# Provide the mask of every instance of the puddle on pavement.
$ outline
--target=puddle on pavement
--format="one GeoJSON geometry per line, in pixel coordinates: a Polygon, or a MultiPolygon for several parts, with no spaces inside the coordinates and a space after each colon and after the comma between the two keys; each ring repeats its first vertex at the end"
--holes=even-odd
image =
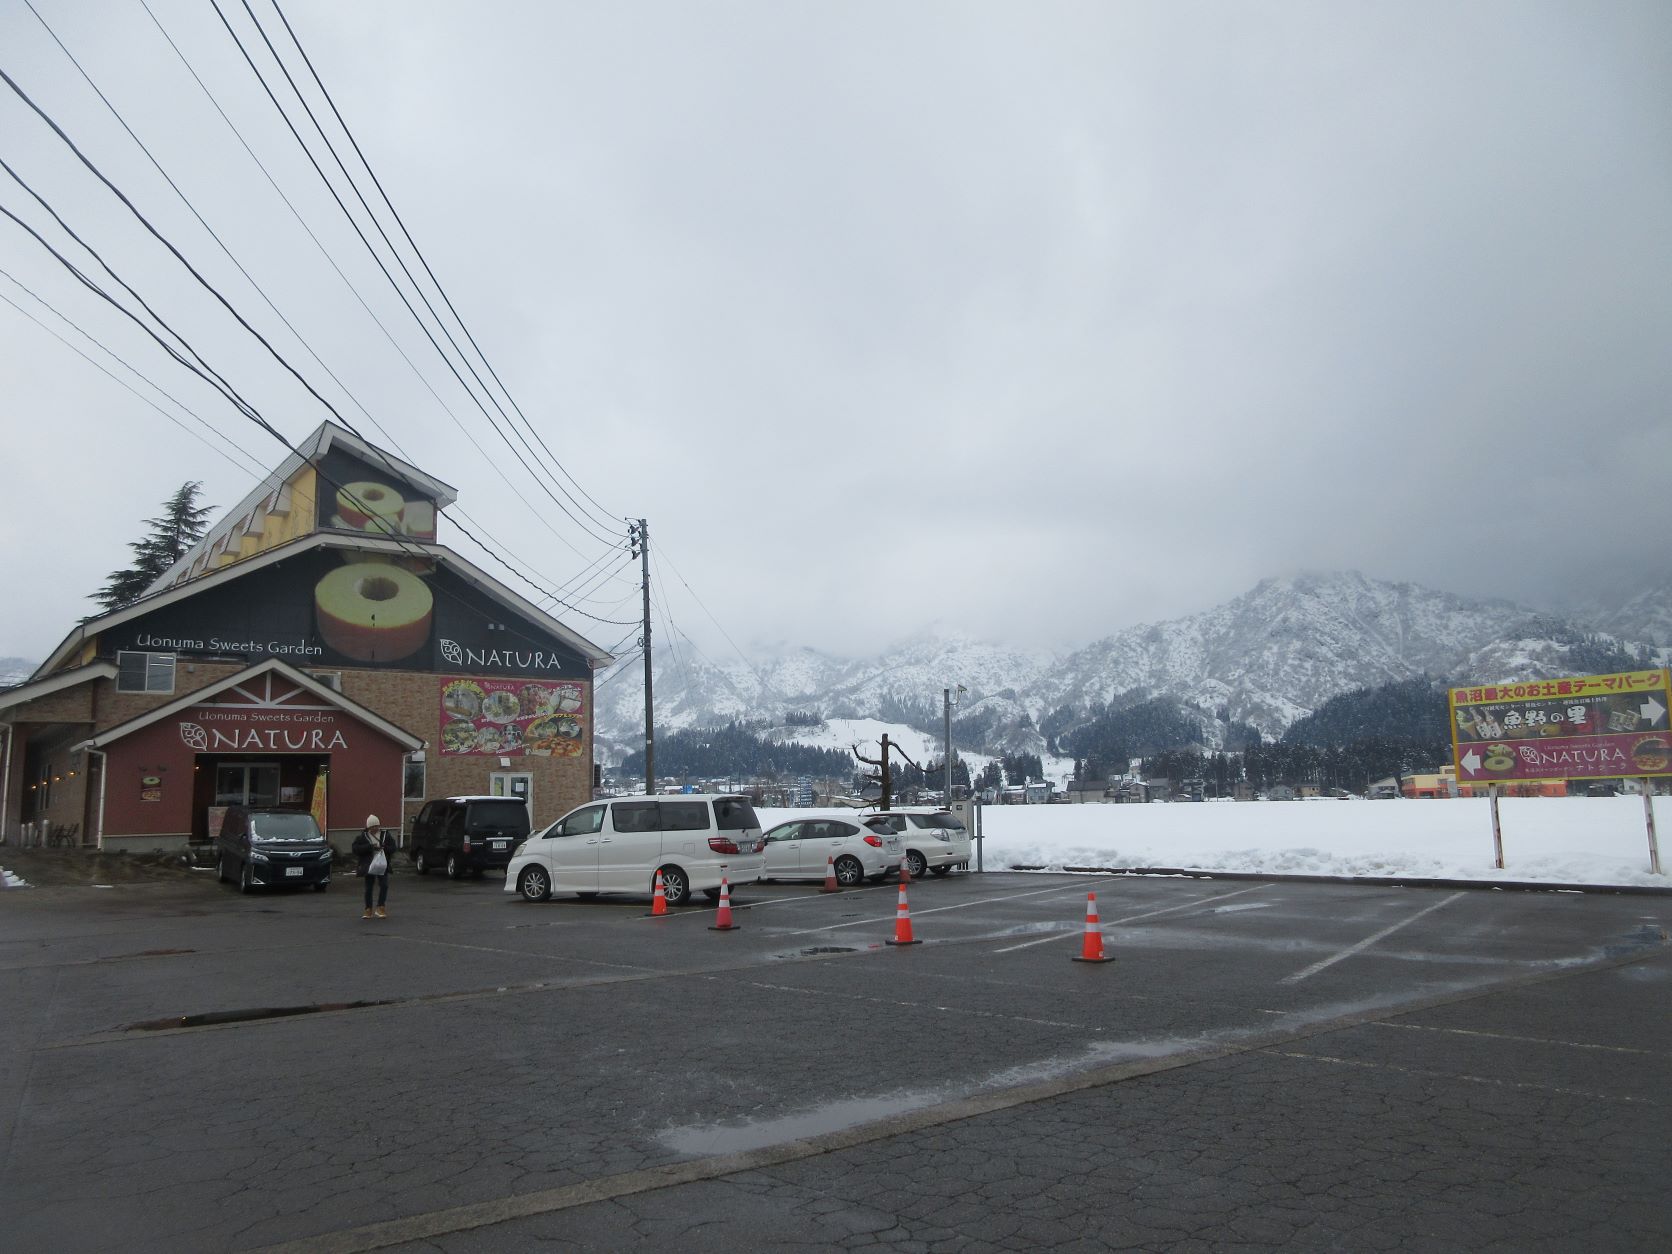
{"type": "Polygon", "coordinates": [[[924,1091],[880,1097],[847,1099],[775,1118],[722,1124],[693,1125],[665,1130],[657,1138],[672,1151],[685,1156],[696,1157],[744,1152],[845,1130],[936,1104],[945,1096],[924,1091]]]}

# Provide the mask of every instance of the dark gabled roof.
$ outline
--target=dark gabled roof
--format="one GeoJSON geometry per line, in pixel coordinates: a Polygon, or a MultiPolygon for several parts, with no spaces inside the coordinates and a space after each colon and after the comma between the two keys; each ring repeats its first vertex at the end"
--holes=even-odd
{"type": "Polygon", "coordinates": [[[117,625],[223,585],[298,554],[318,548],[332,548],[410,556],[417,550],[458,574],[502,606],[534,622],[585,658],[595,669],[609,664],[614,657],[444,546],[371,536],[316,532],[199,577],[153,592],[126,607],[79,623],[35,672],[32,681],[51,675],[82,643],[117,625]]]}

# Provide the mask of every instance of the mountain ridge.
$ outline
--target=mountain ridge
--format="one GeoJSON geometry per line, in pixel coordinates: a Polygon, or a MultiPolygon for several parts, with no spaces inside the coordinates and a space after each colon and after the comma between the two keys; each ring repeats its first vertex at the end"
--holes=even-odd
{"type": "MultiPolygon", "coordinates": [[[[1546,678],[1650,660],[1652,641],[1619,637],[1602,629],[1607,622],[1672,622],[1672,585],[1640,593],[1627,604],[1570,617],[1495,598],[1471,598],[1406,582],[1382,581],[1349,570],[1261,579],[1249,592],[1196,614],[1124,628],[1066,653],[1032,652],[974,639],[961,632],[917,634],[871,658],[843,658],[809,649],[792,650],[795,668],[769,657],[759,665],[710,666],[696,682],[659,664],[655,675],[659,729],[749,721],[787,739],[795,737],[784,716],[790,711],[815,712],[827,718],[869,718],[921,728],[940,726],[942,689],[967,688],[957,711],[958,743],[987,752],[1045,752],[1049,738],[1038,729],[1048,719],[1054,736],[1083,725],[1101,711],[1168,697],[1201,722],[1203,747],[1218,747],[1233,726],[1247,723],[1271,740],[1332,697],[1359,688],[1424,676],[1441,683],[1546,678]],[[775,675],[796,680],[780,687],[775,675]]],[[[642,735],[642,685],[627,684],[598,699],[600,757],[633,747],[642,735]]]]}

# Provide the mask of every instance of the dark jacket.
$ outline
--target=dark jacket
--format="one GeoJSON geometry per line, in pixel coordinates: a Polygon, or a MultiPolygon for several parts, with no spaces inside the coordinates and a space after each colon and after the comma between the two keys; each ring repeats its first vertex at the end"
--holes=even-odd
{"type": "Polygon", "coordinates": [[[368,829],[363,829],[352,844],[352,851],[357,860],[357,874],[364,876],[377,850],[381,847],[391,868],[393,864],[396,847],[394,838],[387,829],[382,829],[378,837],[373,837],[368,829]]]}

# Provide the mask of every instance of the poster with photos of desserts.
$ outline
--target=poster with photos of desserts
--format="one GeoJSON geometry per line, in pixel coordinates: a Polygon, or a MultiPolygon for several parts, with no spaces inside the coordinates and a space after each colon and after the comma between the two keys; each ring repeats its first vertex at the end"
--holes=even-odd
{"type": "Polygon", "coordinates": [[[515,756],[578,757],[583,751],[585,712],[585,685],[571,681],[509,680],[460,677],[441,681],[441,754],[446,755],[474,754],[515,756]]]}

